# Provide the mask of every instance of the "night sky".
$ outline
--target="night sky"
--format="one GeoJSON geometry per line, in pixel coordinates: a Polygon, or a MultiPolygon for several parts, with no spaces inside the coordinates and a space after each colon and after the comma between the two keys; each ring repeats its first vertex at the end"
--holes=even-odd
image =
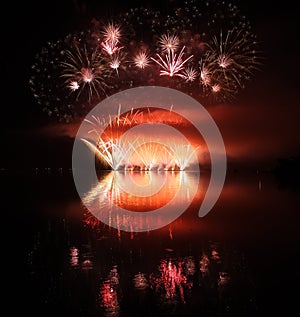
{"type": "MultiPolygon", "coordinates": [[[[55,120],[50,120],[41,110],[31,95],[28,85],[30,70],[35,55],[48,40],[54,40],[75,29],[83,28],[88,25],[92,17],[112,16],[122,8],[127,8],[140,5],[147,5],[147,1],[134,1],[120,2],[115,0],[106,2],[98,1],[31,1],[19,3],[6,3],[2,8],[2,13],[10,18],[2,28],[2,52],[4,56],[2,60],[4,71],[2,75],[2,121],[1,168],[63,167],[71,167],[72,138],[76,132],[76,126],[57,124],[55,120]]],[[[223,104],[209,107],[208,109],[218,125],[228,151],[229,162],[239,165],[245,164],[254,168],[271,168],[278,158],[286,158],[300,155],[299,120],[300,116],[299,97],[299,51],[297,11],[295,2],[290,1],[280,2],[254,0],[256,1],[240,1],[238,5],[250,21],[260,41],[266,58],[262,67],[239,95],[235,104],[223,104]]],[[[148,1],[148,6],[165,9],[169,6],[169,1],[148,1]]]]}
{"type": "MultiPolygon", "coordinates": [[[[33,241],[39,232],[48,231],[48,213],[52,218],[63,217],[60,213],[70,199],[78,198],[69,173],[65,179],[40,178],[34,174],[34,168],[71,168],[73,138],[79,126],[71,124],[60,124],[43,113],[31,94],[28,83],[35,54],[39,52],[45,43],[59,38],[76,29],[82,29],[89,25],[92,18],[104,16],[112,17],[122,9],[143,5],[163,10],[167,8],[170,2],[180,0],[131,1],[103,0],[34,0],[20,1],[10,0],[0,5],[2,15],[1,60],[2,64],[1,127],[1,154],[0,166],[4,188],[2,205],[4,230],[4,237],[1,252],[8,282],[3,288],[12,301],[6,300],[9,311],[15,309],[32,314],[36,299],[32,294],[40,295],[27,278],[23,279],[22,273],[25,256],[28,262],[27,243],[33,241]],[[19,171],[29,171],[32,175],[23,177],[19,171]],[[17,172],[13,178],[6,170],[17,172]],[[62,202],[64,207],[55,209],[62,202]]],[[[234,104],[220,104],[207,107],[222,134],[227,152],[229,165],[235,170],[271,170],[281,158],[300,157],[300,126],[299,77],[300,71],[299,10],[297,1],[236,0],[237,4],[251,23],[264,51],[265,61],[260,70],[240,93],[234,104]]],[[[292,294],[297,306],[298,295],[294,288],[299,283],[295,280],[299,275],[299,214],[297,206],[299,199],[292,201],[289,197],[299,197],[299,192],[282,192],[266,187],[260,196],[251,181],[243,189],[243,178],[237,183],[234,177],[244,174],[232,173],[234,186],[228,185],[230,193],[225,199],[225,207],[219,206],[219,213],[211,213],[207,223],[218,223],[221,232],[236,217],[232,223],[234,239],[239,240],[239,231],[243,237],[249,233],[249,245],[253,246],[256,265],[253,269],[261,279],[263,287],[257,291],[264,293],[262,299],[268,298],[267,308],[272,307],[272,311],[294,309],[289,300],[283,301],[292,294]],[[275,212],[282,207],[282,213],[275,212]]],[[[68,213],[75,206],[72,200],[62,215],[68,213]]],[[[49,256],[55,254],[54,261],[60,259],[54,246],[49,256]]],[[[157,252],[155,245],[149,240],[153,252],[157,252]]],[[[296,183],[299,190],[299,172],[296,183]]],[[[43,291],[48,287],[41,282],[43,291]]],[[[53,287],[52,292],[57,293],[57,288],[53,287]]],[[[100,255],[106,255],[101,248],[100,255]]],[[[67,234],[63,228],[63,238],[67,234]]],[[[60,241],[60,235],[54,241],[60,241]]],[[[49,274],[46,267],[45,274],[49,274]]]]}

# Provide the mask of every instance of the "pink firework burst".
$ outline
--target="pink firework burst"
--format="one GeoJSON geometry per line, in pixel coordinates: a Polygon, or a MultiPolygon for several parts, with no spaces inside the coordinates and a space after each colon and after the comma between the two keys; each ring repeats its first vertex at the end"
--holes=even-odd
{"type": "Polygon", "coordinates": [[[134,56],[133,61],[134,65],[139,68],[142,69],[143,69],[149,66],[150,64],[150,59],[146,51],[140,51],[134,56]]]}

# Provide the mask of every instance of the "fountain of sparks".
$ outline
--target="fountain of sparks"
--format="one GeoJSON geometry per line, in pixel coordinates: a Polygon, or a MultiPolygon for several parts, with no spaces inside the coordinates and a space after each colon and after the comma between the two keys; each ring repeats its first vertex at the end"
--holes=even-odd
{"type": "Polygon", "coordinates": [[[185,170],[197,163],[197,152],[200,146],[193,146],[183,137],[173,133],[166,133],[165,128],[159,132],[161,127],[155,124],[149,118],[150,110],[147,117],[143,111],[132,111],[123,116],[120,115],[120,108],[117,118],[113,120],[109,117],[108,125],[106,120],[95,117],[91,120],[84,119],[93,127],[89,132],[96,134],[96,142],[92,142],[87,138],[80,138],[103,164],[113,170],[150,171],[158,171],[163,170],[168,171],[181,170],[185,170]],[[141,130],[134,131],[135,126],[145,124],[141,130]],[[99,128],[103,126],[107,126],[104,130],[99,128]],[[156,135],[152,135],[155,130],[156,135]],[[102,133],[98,132],[102,130],[102,133]]]}

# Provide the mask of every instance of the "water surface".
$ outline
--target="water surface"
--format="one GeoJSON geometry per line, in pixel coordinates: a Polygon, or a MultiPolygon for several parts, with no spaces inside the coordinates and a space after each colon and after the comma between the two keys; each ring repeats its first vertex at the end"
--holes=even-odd
{"type": "MultiPolygon", "coordinates": [[[[5,202],[5,225],[9,226],[10,232],[7,236],[8,250],[3,256],[10,269],[10,290],[8,294],[11,312],[36,313],[42,315],[89,316],[264,316],[276,312],[284,314],[293,309],[296,297],[293,286],[297,285],[299,277],[298,263],[299,253],[298,213],[299,191],[288,187],[283,188],[273,174],[241,173],[228,173],[222,194],[211,212],[202,219],[197,216],[205,186],[199,185],[196,195],[187,211],[173,222],[157,230],[138,233],[114,229],[100,222],[86,210],[79,198],[73,183],[72,174],[69,170],[51,169],[39,169],[26,172],[2,171],[2,179],[5,184],[4,198],[5,202]]],[[[176,189],[176,181],[170,183],[156,199],[144,200],[142,205],[128,198],[122,200],[125,207],[142,206],[145,212],[166,202],[172,195],[172,190],[176,189]]],[[[100,180],[108,176],[106,172],[100,175],[100,180]]],[[[205,185],[206,175],[201,180],[205,185]]],[[[180,180],[174,173],[173,179],[180,180]]],[[[143,176],[139,181],[144,182],[143,176]]]]}

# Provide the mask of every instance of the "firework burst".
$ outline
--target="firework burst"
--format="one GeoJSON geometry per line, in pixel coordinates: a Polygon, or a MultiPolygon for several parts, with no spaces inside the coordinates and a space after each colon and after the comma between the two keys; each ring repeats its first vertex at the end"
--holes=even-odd
{"type": "Polygon", "coordinates": [[[181,73],[184,69],[184,65],[194,56],[192,55],[191,55],[185,59],[183,58],[185,47],[183,46],[179,54],[175,54],[173,50],[168,50],[166,54],[162,57],[160,54],[156,54],[158,59],[152,58],[151,59],[160,66],[160,75],[163,76],[167,76],[171,77],[176,76],[183,78],[185,78],[185,75],[181,73]]]}
{"type": "Polygon", "coordinates": [[[179,48],[180,42],[179,38],[177,35],[173,34],[164,34],[162,35],[161,35],[158,41],[158,44],[163,53],[168,53],[171,51],[175,51],[179,48]]]}
{"type": "Polygon", "coordinates": [[[89,51],[85,43],[81,47],[80,44],[75,42],[72,47],[64,52],[64,59],[61,64],[62,68],[62,77],[65,81],[66,87],[70,88],[71,93],[76,93],[76,101],[83,95],[82,98],[87,98],[90,103],[94,94],[99,98],[101,93],[105,94],[106,83],[105,81],[108,75],[107,69],[101,53],[97,49],[89,51]]]}
{"type": "Polygon", "coordinates": [[[143,69],[149,66],[150,66],[150,58],[146,51],[140,51],[134,56],[133,61],[135,66],[141,69],[143,69]]]}
{"type": "Polygon", "coordinates": [[[214,36],[212,43],[209,48],[206,58],[209,64],[214,64],[214,72],[216,76],[222,76],[224,81],[226,81],[231,85],[242,88],[244,87],[244,82],[252,77],[254,71],[258,70],[261,65],[261,61],[257,47],[257,40],[254,34],[248,31],[232,29],[225,33],[221,31],[219,36],[214,36]]]}

